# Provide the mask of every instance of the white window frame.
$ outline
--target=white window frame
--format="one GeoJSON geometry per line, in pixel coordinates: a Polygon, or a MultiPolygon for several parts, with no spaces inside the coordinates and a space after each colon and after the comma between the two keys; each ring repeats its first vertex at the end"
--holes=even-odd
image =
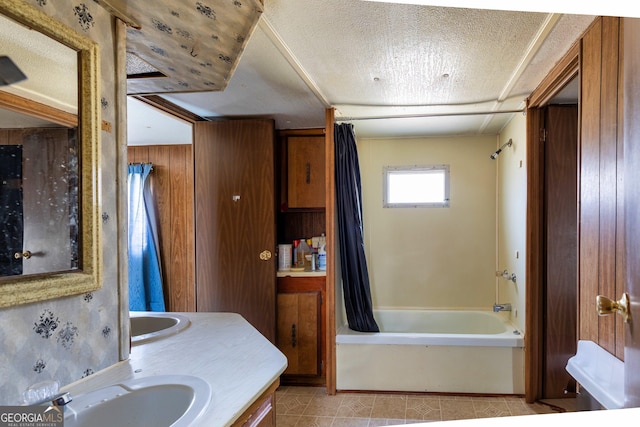
{"type": "Polygon", "coordinates": [[[383,169],[383,208],[448,208],[450,205],[450,170],[449,165],[443,164],[438,165],[433,165],[421,166],[417,165],[405,166],[385,166],[383,169]],[[416,202],[409,202],[393,203],[389,202],[389,188],[388,184],[389,176],[395,174],[424,174],[435,173],[444,174],[444,200],[441,202],[430,202],[426,203],[416,202]]]}

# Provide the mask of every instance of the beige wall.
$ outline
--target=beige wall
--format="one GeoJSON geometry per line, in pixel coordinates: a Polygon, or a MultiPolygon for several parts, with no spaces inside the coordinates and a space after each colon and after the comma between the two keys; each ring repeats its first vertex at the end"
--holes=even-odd
{"type": "Polygon", "coordinates": [[[405,139],[358,139],[358,150],[362,177],[365,242],[374,307],[475,308],[490,309],[494,303],[496,258],[496,163],[489,158],[497,143],[495,136],[458,137],[405,139]],[[382,170],[385,165],[427,165],[432,164],[450,164],[450,208],[403,208],[391,209],[382,207],[382,170]]]}
{"type": "Polygon", "coordinates": [[[510,302],[514,308],[510,314],[512,320],[523,332],[525,328],[525,297],[526,283],[525,270],[526,200],[527,189],[526,174],[526,119],[524,115],[516,114],[499,136],[498,147],[512,138],[513,145],[503,150],[497,160],[498,166],[498,193],[497,218],[498,270],[516,274],[516,283],[498,278],[497,281],[500,303],[510,302]]]}

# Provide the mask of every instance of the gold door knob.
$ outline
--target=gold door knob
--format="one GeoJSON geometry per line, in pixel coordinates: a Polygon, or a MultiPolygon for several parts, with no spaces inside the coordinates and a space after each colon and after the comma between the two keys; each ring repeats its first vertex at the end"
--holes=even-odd
{"type": "Polygon", "coordinates": [[[16,259],[18,259],[22,258],[27,259],[31,258],[32,254],[28,249],[27,251],[20,253],[21,252],[16,252],[14,255],[15,260],[16,259]]]}
{"type": "Polygon", "coordinates": [[[272,255],[271,251],[267,250],[263,250],[259,255],[259,258],[264,261],[270,260],[272,256],[272,255]]]}
{"type": "Polygon", "coordinates": [[[596,296],[596,301],[597,311],[600,316],[606,315],[618,312],[622,316],[625,323],[629,322],[631,318],[630,308],[628,294],[624,293],[619,301],[614,301],[604,296],[600,295],[596,296]]]}

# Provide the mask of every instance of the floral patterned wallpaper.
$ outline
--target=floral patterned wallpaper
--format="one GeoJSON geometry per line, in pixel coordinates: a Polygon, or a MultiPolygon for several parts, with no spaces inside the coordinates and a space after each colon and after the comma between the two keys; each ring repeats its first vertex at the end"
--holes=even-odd
{"type": "Polygon", "coordinates": [[[264,9],[263,0],[190,0],[186,1],[164,0],[155,0],[153,8],[145,1],[116,0],[100,0],[119,11],[126,11],[126,15],[141,28],[129,27],[127,31],[127,50],[166,76],[162,77],[129,78],[127,93],[132,94],[201,91],[221,91],[225,89],[240,59],[242,53],[264,9]]]}
{"type": "Polygon", "coordinates": [[[100,45],[101,101],[102,120],[114,124],[111,131],[101,131],[102,241],[105,248],[103,266],[103,287],[96,292],[53,300],[0,309],[0,399],[0,405],[13,405],[21,403],[23,391],[31,385],[47,380],[57,380],[62,387],[117,363],[120,358],[120,343],[125,341],[120,337],[118,275],[120,266],[116,248],[124,248],[117,225],[118,211],[118,192],[116,184],[121,163],[127,160],[117,153],[124,152],[116,138],[118,123],[114,106],[118,97],[114,64],[116,41],[113,19],[109,13],[95,2],[88,0],[26,0],[28,4],[40,9],[50,16],[92,39],[100,45]]]}

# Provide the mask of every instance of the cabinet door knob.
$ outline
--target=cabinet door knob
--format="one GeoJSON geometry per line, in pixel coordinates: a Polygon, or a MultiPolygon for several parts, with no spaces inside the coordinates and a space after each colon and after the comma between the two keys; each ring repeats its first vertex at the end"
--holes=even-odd
{"type": "Polygon", "coordinates": [[[264,261],[267,261],[271,259],[272,255],[271,251],[267,250],[263,250],[259,255],[259,258],[264,261]]]}
{"type": "Polygon", "coordinates": [[[307,162],[305,166],[305,178],[306,184],[310,184],[311,182],[311,166],[310,162],[307,162]]]}
{"type": "Polygon", "coordinates": [[[598,314],[602,316],[618,312],[622,316],[625,323],[629,322],[631,317],[629,299],[627,293],[624,293],[619,301],[614,301],[604,296],[600,295],[596,296],[596,302],[597,310],[598,314]]]}

